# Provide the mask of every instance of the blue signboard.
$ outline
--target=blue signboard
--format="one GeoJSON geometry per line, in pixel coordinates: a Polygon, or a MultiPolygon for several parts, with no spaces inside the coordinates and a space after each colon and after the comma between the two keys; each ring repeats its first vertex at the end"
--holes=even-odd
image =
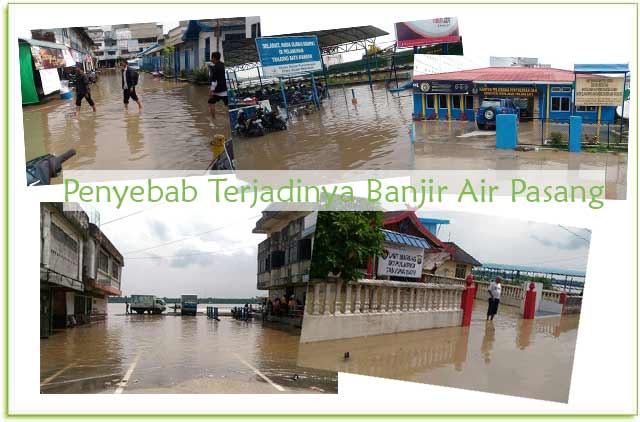
{"type": "Polygon", "coordinates": [[[295,36],[291,37],[274,37],[256,38],[256,45],[263,71],[266,77],[273,77],[322,70],[322,60],[316,36],[295,36]]]}

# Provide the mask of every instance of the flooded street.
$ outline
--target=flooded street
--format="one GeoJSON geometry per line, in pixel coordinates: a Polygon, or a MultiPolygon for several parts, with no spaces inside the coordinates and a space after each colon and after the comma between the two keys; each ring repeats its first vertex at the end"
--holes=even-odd
{"type": "Polygon", "coordinates": [[[562,402],[568,401],[578,327],[579,315],[569,315],[531,320],[520,320],[517,308],[502,305],[494,322],[485,322],[487,301],[477,301],[474,307],[473,319],[470,327],[454,327],[333,341],[301,344],[298,365],[358,374],[526,397],[562,402]],[[351,353],[348,361],[343,358],[345,352],[351,353]]]}
{"type": "MultiPolygon", "coordinates": [[[[626,199],[627,152],[588,152],[574,153],[551,149],[542,149],[530,151],[500,150],[495,148],[495,131],[478,131],[474,122],[422,121],[416,121],[415,126],[415,169],[446,170],[603,170],[605,174],[606,199],[626,199]]],[[[532,127],[533,122],[521,122],[519,128],[519,143],[532,145],[540,142],[539,131],[532,127]]]]}
{"type": "Polygon", "coordinates": [[[321,109],[307,115],[303,113],[291,116],[287,131],[273,132],[258,138],[244,138],[234,134],[234,147],[238,170],[279,170],[291,169],[296,170],[372,169],[401,170],[412,169],[412,148],[409,130],[413,104],[410,96],[400,98],[388,92],[382,84],[377,84],[372,91],[368,85],[330,89],[331,97],[324,100],[321,109]],[[352,105],[352,88],[358,101],[357,106],[352,105]]]}
{"type": "Polygon", "coordinates": [[[208,92],[207,87],[162,79],[143,72],[139,73],[140,83],[135,89],[143,105],[141,113],[134,101],[130,101],[128,113],[124,108],[119,71],[106,69],[101,72],[97,83],[90,87],[98,112],[93,113],[89,105],[83,100],[79,118],[74,116],[75,100],[63,100],[57,99],[41,104],[23,107],[23,117],[27,160],[48,153],[58,154],[75,147],[77,155],[65,163],[65,169],[118,170],[179,169],[186,170],[206,169],[212,158],[209,144],[214,135],[219,133],[229,136],[230,132],[227,111],[219,113],[214,127],[207,105],[208,92]]]}
{"type": "MultiPolygon", "coordinates": [[[[474,122],[446,121],[412,121],[413,99],[409,91],[393,94],[389,93],[382,84],[376,84],[372,90],[366,85],[330,89],[331,97],[324,100],[322,109],[307,115],[303,113],[291,116],[287,131],[269,133],[262,137],[248,139],[234,134],[234,144],[237,166],[239,170],[335,170],[339,169],[382,170],[577,170],[605,170],[607,199],[626,199],[627,152],[584,152],[577,154],[549,149],[530,151],[496,150],[495,145],[495,131],[478,131],[474,122]],[[351,102],[352,87],[358,102],[356,107],[351,102]]],[[[521,122],[519,128],[519,143],[524,144],[540,144],[539,130],[530,122],[521,122]]]]}
{"type": "Polygon", "coordinates": [[[337,373],[330,371],[301,368],[296,365],[299,343],[299,334],[261,326],[261,321],[244,322],[224,317],[218,322],[202,316],[192,317],[175,316],[170,313],[162,315],[124,315],[124,304],[110,304],[108,321],[61,331],[41,341],[41,393],[331,393],[337,393],[337,373]]]}

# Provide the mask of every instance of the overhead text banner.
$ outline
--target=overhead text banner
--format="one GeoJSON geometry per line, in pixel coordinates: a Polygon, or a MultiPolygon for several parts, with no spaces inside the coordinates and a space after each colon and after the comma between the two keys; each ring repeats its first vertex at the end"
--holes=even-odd
{"type": "Polygon", "coordinates": [[[457,17],[446,17],[436,19],[401,22],[395,23],[396,38],[398,47],[402,48],[427,45],[441,43],[454,43],[460,41],[457,17]]]}
{"type": "Polygon", "coordinates": [[[618,106],[622,104],[624,92],[624,78],[579,78],[576,79],[575,106],[618,106]]]}
{"type": "Polygon", "coordinates": [[[467,94],[470,92],[473,85],[471,81],[451,81],[425,80],[421,81],[419,80],[413,82],[413,88],[415,92],[421,92],[427,94],[467,94]]]}
{"type": "Polygon", "coordinates": [[[420,278],[422,275],[422,271],[424,255],[424,249],[404,245],[385,242],[382,255],[378,257],[378,265],[377,272],[379,276],[389,276],[415,278],[420,278]]]}
{"type": "Polygon", "coordinates": [[[301,36],[297,37],[279,37],[257,38],[256,44],[264,76],[269,77],[275,77],[322,70],[322,60],[316,36],[301,36]]]}

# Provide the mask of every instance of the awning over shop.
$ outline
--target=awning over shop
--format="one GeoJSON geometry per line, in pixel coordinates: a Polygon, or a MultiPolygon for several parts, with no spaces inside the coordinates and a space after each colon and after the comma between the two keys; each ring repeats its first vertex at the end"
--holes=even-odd
{"type": "Polygon", "coordinates": [[[413,236],[384,229],[381,229],[386,241],[393,243],[406,245],[414,247],[426,249],[430,249],[431,247],[425,239],[413,236]]]}
{"type": "MultiPolygon", "coordinates": [[[[304,32],[288,34],[270,35],[276,37],[309,36],[314,35],[318,38],[318,44],[323,54],[330,54],[337,46],[363,41],[381,36],[388,35],[388,32],[373,26],[364,26],[325,30],[304,32]]],[[[255,39],[241,39],[239,40],[224,40],[222,43],[225,64],[231,67],[251,63],[255,63],[259,62],[259,58],[256,46],[255,39]]]]}
{"type": "Polygon", "coordinates": [[[21,86],[22,104],[32,104],[40,102],[37,93],[33,76],[32,58],[31,55],[30,45],[26,43],[19,43],[19,56],[20,72],[21,86]]]}

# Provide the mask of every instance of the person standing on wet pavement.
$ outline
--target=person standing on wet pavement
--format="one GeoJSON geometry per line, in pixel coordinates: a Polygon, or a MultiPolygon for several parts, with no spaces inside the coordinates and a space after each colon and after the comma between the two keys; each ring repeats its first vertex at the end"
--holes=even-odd
{"type": "Polygon", "coordinates": [[[487,321],[492,320],[498,311],[498,307],[500,302],[502,277],[497,276],[495,281],[491,282],[488,289],[489,295],[490,295],[489,299],[487,315],[487,321]]]}
{"type": "Polygon", "coordinates": [[[128,300],[125,301],[126,307],[126,314],[130,314],[130,305],[128,301],[128,300]]]}
{"type": "Polygon", "coordinates": [[[135,87],[138,81],[137,72],[129,67],[128,63],[126,59],[121,59],[120,62],[122,76],[121,77],[122,80],[123,98],[125,109],[128,109],[129,98],[133,100],[137,103],[140,111],[142,108],[142,104],[138,97],[136,92],[135,87]]]}
{"type": "Polygon", "coordinates": [[[75,85],[76,89],[75,113],[76,117],[79,116],[81,104],[83,97],[87,101],[92,108],[94,113],[96,111],[96,107],[94,102],[91,96],[90,87],[90,82],[88,77],[84,71],[82,64],[78,64],[75,71],[76,75],[75,85]]]}
{"type": "Polygon", "coordinates": [[[226,75],[224,63],[220,60],[222,55],[218,52],[213,52],[211,55],[211,64],[209,67],[209,71],[210,93],[208,103],[212,118],[215,122],[216,114],[216,103],[222,101],[228,108],[228,100],[226,80],[226,75]]]}

